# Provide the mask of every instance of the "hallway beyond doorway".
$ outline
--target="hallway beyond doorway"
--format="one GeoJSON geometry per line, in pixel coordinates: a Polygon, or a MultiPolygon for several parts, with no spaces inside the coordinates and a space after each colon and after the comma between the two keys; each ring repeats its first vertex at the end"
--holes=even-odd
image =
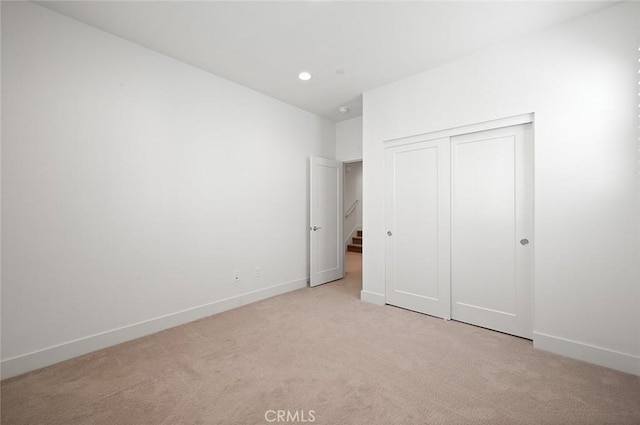
{"type": "Polygon", "coordinates": [[[362,253],[347,251],[345,254],[345,278],[326,284],[322,286],[333,286],[340,287],[343,292],[348,293],[349,297],[360,299],[360,293],[362,289],[362,253]]]}

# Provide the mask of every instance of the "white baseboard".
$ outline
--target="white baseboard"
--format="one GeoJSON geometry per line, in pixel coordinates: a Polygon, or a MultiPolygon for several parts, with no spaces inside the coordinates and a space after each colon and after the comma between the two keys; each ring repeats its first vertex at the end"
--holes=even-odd
{"type": "Polygon", "coordinates": [[[307,287],[307,277],[271,286],[213,302],[185,310],[115,329],[92,335],[1,361],[1,378],[5,379],[38,369],[85,354],[148,335],[226,311],[258,301],[298,289],[307,287]]]}
{"type": "Polygon", "coordinates": [[[362,301],[378,305],[385,305],[385,295],[366,291],[362,289],[361,294],[361,299],[362,301]]]}
{"type": "Polygon", "coordinates": [[[640,376],[640,356],[632,355],[567,339],[538,332],[534,332],[533,344],[535,348],[540,349],[606,367],[628,373],[640,376]]]}

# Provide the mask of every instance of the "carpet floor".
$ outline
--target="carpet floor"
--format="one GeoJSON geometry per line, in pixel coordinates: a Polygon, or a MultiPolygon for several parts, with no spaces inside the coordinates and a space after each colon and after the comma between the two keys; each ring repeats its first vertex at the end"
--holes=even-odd
{"type": "Polygon", "coordinates": [[[530,341],[452,321],[447,321],[389,306],[380,307],[359,301],[361,285],[360,253],[347,253],[347,278],[318,287],[298,290],[3,381],[1,385],[1,423],[6,425],[73,424],[135,425],[312,423],[333,425],[520,424],[640,424],[640,378],[534,349],[530,341]]]}

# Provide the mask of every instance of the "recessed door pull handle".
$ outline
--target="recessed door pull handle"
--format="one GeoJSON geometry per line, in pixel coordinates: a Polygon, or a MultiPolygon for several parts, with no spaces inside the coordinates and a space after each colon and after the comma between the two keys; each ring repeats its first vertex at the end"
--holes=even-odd
{"type": "Polygon", "coordinates": [[[521,245],[525,246],[529,244],[529,240],[525,238],[526,239],[521,239],[520,241],[521,245]]]}

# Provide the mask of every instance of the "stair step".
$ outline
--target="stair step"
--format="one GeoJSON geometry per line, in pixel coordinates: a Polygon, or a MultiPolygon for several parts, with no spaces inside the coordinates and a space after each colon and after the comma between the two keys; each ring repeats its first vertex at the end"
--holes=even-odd
{"type": "Polygon", "coordinates": [[[361,230],[357,230],[357,235],[358,237],[362,237],[363,235],[363,231],[361,230]]]}
{"type": "Polygon", "coordinates": [[[360,244],[348,244],[347,249],[349,251],[353,252],[357,252],[362,253],[362,245],[360,244]]]}
{"type": "Polygon", "coordinates": [[[352,238],[354,244],[357,244],[362,245],[362,236],[357,236],[352,238]]]}

